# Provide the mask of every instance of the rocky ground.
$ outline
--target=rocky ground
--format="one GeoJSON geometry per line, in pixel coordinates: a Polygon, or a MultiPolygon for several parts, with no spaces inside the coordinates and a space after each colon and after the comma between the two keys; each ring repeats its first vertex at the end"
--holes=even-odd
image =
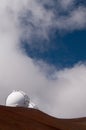
{"type": "Polygon", "coordinates": [[[86,118],[74,119],[69,119],[71,120],[65,119],[60,119],[54,118],[40,111],[35,109],[19,108],[14,108],[10,107],[0,106],[0,130],[86,130],[86,118]]]}

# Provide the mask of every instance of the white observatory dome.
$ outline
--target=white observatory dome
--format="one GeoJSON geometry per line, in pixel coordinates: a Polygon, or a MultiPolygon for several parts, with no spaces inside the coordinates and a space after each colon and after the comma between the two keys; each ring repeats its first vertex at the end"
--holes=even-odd
{"type": "Polygon", "coordinates": [[[11,106],[16,107],[20,106],[21,107],[28,107],[29,105],[30,100],[28,96],[22,91],[14,91],[7,97],[6,102],[6,106],[11,106]]]}

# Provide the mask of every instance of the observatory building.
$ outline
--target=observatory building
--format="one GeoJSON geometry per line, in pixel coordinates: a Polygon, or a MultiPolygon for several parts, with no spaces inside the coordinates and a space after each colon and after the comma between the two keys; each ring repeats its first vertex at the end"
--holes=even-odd
{"type": "Polygon", "coordinates": [[[35,105],[34,104],[30,102],[30,98],[22,91],[18,90],[20,91],[14,91],[9,95],[8,96],[6,100],[6,106],[15,107],[22,107],[31,108],[35,108],[35,105]]]}

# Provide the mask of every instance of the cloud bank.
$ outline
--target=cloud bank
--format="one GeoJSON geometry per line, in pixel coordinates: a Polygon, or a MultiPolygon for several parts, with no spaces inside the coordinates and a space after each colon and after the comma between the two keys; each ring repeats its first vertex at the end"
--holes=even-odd
{"type": "Polygon", "coordinates": [[[85,103],[86,95],[86,79],[85,81],[86,73],[86,65],[82,64],[78,64],[70,69],[66,69],[57,71],[55,68],[42,62],[36,63],[31,58],[26,56],[23,49],[20,45],[22,40],[26,40],[32,47],[34,43],[32,44],[33,39],[45,39],[49,40],[49,35],[52,29],[56,29],[59,31],[65,30],[63,31],[68,32],[86,28],[86,9],[84,5],[80,5],[76,6],[75,0],[67,0],[65,3],[65,0],[43,0],[42,2],[39,0],[14,0],[16,1],[8,0],[1,0],[0,5],[0,104],[4,104],[5,98],[12,90],[17,89],[25,91],[31,98],[33,102],[37,104],[40,109],[49,114],[57,117],[68,118],[86,116],[86,101],[85,103]],[[49,76],[50,70],[54,70],[54,73],[49,76]]]}

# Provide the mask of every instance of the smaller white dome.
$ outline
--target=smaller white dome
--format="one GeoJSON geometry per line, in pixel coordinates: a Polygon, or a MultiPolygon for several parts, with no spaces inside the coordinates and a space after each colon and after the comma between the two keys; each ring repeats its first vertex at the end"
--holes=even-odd
{"type": "Polygon", "coordinates": [[[7,97],[6,102],[6,106],[10,106],[17,107],[17,106],[24,107],[28,107],[30,100],[28,96],[22,91],[14,91],[7,97]]]}

